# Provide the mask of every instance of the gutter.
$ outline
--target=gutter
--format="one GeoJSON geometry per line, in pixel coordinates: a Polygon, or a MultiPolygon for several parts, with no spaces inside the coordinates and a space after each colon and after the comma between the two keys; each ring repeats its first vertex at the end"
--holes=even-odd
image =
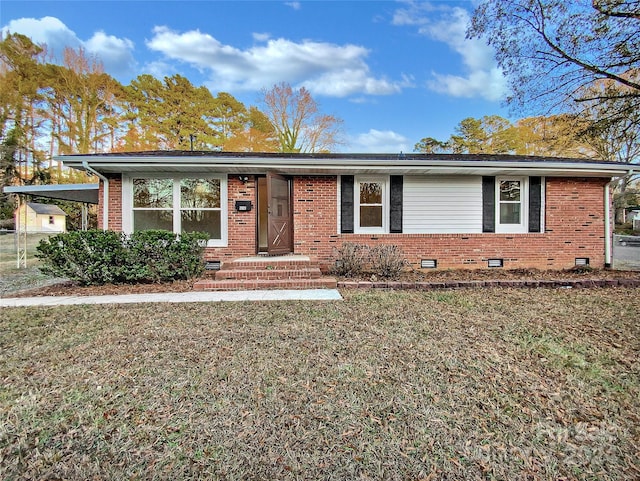
{"type": "Polygon", "coordinates": [[[287,171],[319,170],[325,169],[329,171],[350,169],[356,171],[377,169],[388,170],[436,170],[450,168],[520,170],[545,170],[556,171],[561,174],[571,171],[609,175],[622,175],[629,167],[619,163],[597,162],[514,161],[484,160],[465,161],[455,160],[370,159],[334,158],[285,158],[250,156],[237,157],[229,156],[168,156],[164,155],[152,156],[131,155],[103,156],[89,154],[85,156],[59,156],[58,158],[71,167],[88,161],[101,168],[118,170],[135,165],[153,166],[192,167],[203,169],[227,169],[250,168],[254,171],[258,168],[287,171]]]}
{"type": "Polygon", "coordinates": [[[618,182],[622,179],[628,178],[635,174],[634,173],[633,169],[629,169],[627,174],[613,179],[604,186],[604,226],[605,230],[604,234],[605,248],[605,268],[612,268],[612,242],[611,219],[611,202],[610,189],[611,185],[618,182]]]}
{"type": "Polygon", "coordinates": [[[82,164],[85,170],[95,175],[102,181],[104,186],[103,193],[103,220],[102,224],[103,230],[108,230],[109,203],[109,179],[94,169],[89,165],[87,160],[83,160],[82,164]]]}
{"type": "MultiPolygon", "coordinates": [[[[570,169],[560,166],[534,166],[528,165],[501,167],[475,165],[457,166],[409,166],[398,164],[385,166],[344,164],[331,166],[322,164],[300,166],[266,163],[252,165],[248,164],[228,164],[214,163],[210,164],[182,163],[123,162],[115,163],[103,163],[93,163],[98,168],[106,172],[121,173],[134,171],[139,172],[167,172],[172,173],[177,171],[192,172],[210,172],[240,174],[248,174],[265,173],[269,171],[286,175],[337,175],[372,174],[377,173],[384,174],[395,173],[403,175],[454,175],[464,173],[468,175],[529,175],[583,177],[611,177],[623,175],[627,171],[620,169],[591,168],[585,169],[570,169]]],[[[77,164],[70,162],[65,162],[69,167],[78,168],[85,164],[83,160],[83,164],[77,164]]]]}

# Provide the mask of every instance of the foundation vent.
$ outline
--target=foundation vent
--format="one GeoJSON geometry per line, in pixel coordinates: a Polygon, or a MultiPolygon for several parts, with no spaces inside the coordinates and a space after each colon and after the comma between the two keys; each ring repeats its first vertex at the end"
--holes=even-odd
{"type": "Polygon", "coordinates": [[[435,259],[422,259],[421,262],[420,267],[424,269],[438,268],[437,267],[437,260],[435,259]]]}
{"type": "Polygon", "coordinates": [[[502,259],[488,259],[488,267],[491,268],[502,268],[504,265],[504,260],[502,259]]]}
{"type": "Polygon", "coordinates": [[[212,260],[214,261],[206,261],[205,264],[205,270],[210,271],[217,271],[221,269],[221,261],[217,260],[212,260]]]}

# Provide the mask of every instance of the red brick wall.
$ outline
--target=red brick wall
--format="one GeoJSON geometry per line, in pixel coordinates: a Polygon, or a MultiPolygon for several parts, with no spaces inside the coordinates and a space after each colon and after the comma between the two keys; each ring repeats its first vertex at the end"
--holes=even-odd
{"type": "MultiPolygon", "coordinates": [[[[339,234],[337,223],[337,176],[296,176],[293,181],[294,253],[309,255],[316,260],[327,270],[334,262],[337,250],[344,241],[369,245],[390,244],[399,246],[412,265],[419,269],[420,259],[437,259],[439,268],[486,268],[488,258],[503,258],[506,268],[525,268],[558,269],[573,267],[576,257],[588,257],[592,267],[602,267],[604,263],[604,221],[603,188],[609,179],[567,178],[546,178],[545,233],[515,234],[388,234],[381,235],[361,234],[339,234]]],[[[228,247],[207,249],[206,258],[210,260],[228,260],[236,257],[255,255],[257,242],[256,225],[256,179],[252,175],[245,184],[231,174],[228,179],[228,247]],[[235,212],[235,200],[252,200],[253,208],[252,212],[235,212]]],[[[110,181],[109,229],[122,230],[121,198],[122,184],[120,176],[111,176],[110,181]]],[[[102,211],[100,207],[98,221],[102,226],[102,211]]]]}
{"type": "Polygon", "coordinates": [[[229,260],[239,257],[256,255],[257,250],[257,236],[256,232],[257,218],[257,184],[255,176],[249,176],[246,183],[241,181],[238,176],[229,175],[227,183],[228,187],[228,247],[220,248],[207,248],[205,255],[206,260],[229,260]],[[235,212],[235,200],[251,200],[253,209],[249,212],[235,212]]]}
{"type": "Polygon", "coordinates": [[[299,176],[294,178],[293,187],[294,241],[294,252],[311,256],[315,258],[323,265],[327,266],[332,263],[336,253],[336,249],[340,247],[342,239],[349,236],[338,234],[337,217],[338,208],[337,191],[337,176],[299,176]]]}
{"type": "MultiPolygon", "coordinates": [[[[256,251],[256,193],[255,179],[252,175],[245,184],[237,176],[229,175],[228,180],[228,247],[222,248],[208,248],[205,255],[205,259],[223,260],[242,256],[255,255],[256,251]],[[253,210],[249,212],[235,212],[235,200],[251,200],[253,204],[253,210]]],[[[122,231],[122,175],[113,175],[109,177],[109,230],[122,231]]],[[[98,211],[98,228],[103,228],[102,223],[103,215],[102,211],[103,185],[101,181],[99,192],[100,205],[98,211]]]]}
{"type": "Polygon", "coordinates": [[[315,257],[325,269],[334,263],[336,251],[344,241],[369,245],[390,244],[399,246],[413,267],[419,268],[421,259],[437,259],[439,268],[486,268],[488,258],[503,258],[505,268],[524,268],[559,269],[573,267],[576,257],[589,257],[591,266],[600,267],[604,266],[604,222],[603,189],[607,179],[547,178],[546,185],[545,233],[509,234],[386,234],[382,235],[360,234],[338,234],[337,219],[337,177],[296,177],[294,182],[295,252],[315,257]]]}
{"type": "MultiPolygon", "coordinates": [[[[122,177],[119,173],[106,176],[109,180],[108,229],[116,231],[122,231],[122,177]]],[[[98,225],[98,229],[103,229],[103,210],[104,184],[101,180],[99,187],[98,225]]]]}

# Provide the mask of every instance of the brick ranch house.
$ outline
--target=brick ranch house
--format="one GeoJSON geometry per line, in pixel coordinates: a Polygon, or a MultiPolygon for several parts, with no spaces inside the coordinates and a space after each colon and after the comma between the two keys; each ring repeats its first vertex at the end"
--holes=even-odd
{"type": "Polygon", "coordinates": [[[611,266],[611,242],[610,189],[612,181],[632,173],[630,164],[573,159],[498,155],[412,154],[272,154],[176,151],[144,152],[59,156],[66,166],[92,173],[100,177],[99,227],[129,233],[137,229],[162,228],[176,232],[196,230],[210,232],[205,259],[222,264],[243,256],[293,254],[309,255],[325,272],[334,264],[337,250],[344,243],[397,245],[414,268],[485,268],[493,265],[510,268],[565,269],[584,262],[595,267],[611,266]]]}

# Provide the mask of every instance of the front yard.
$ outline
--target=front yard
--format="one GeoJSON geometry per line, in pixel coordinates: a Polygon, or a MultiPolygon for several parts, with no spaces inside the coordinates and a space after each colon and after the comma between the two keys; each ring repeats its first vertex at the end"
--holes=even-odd
{"type": "Polygon", "coordinates": [[[630,480],[640,478],[640,289],[617,288],[580,290],[508,289],[401,292],[344,291],[345,302],[308,302],[98,306],[1,309],[0,329],[0,479],[239,479],[592,480],[630,480]]]}

